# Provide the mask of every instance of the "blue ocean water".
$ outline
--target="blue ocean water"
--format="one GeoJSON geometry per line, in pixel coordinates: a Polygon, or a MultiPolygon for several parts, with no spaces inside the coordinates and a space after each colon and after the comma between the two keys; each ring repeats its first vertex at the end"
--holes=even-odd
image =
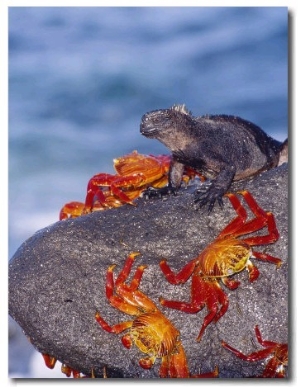
{"type": "MultiPolygon", "coordinates": [[[[139,132],[140,118],[146,111],[169,107],[176,103],[185,103],[194,115],[213,114],[233,114],[254,122],[276,139],[284,140],[288,134],[288,7],[61,7],[11,7],[9,11],[9,259],[19,246],[36,231],[57,221],[59,211],[63,204],[73,200],[84,201],[86,185],[91,176],[99,172],[113,172],[112,159],[136,149],[141,153],[165,154],[168,150],[157,141],[146,139],[139,132]]],[[[29,367],[30,361],[19,361],[16,355],[19,342],[15,333],[10,341],[10,374],[33,378],[37,371],[29,367]]]]}

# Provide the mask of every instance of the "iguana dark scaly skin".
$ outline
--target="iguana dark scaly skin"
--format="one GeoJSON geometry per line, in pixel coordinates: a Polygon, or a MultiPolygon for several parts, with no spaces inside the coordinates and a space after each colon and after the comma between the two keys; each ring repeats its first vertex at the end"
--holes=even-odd
{"type": "Polygon", "coordinates": [[[253,176],[261,172],[277,166],[280,162],[280,155],[287,153],[287,140],[282,143],[268,136],[261,128],[250,122],[238,117],[227,115],[208,115],[195,117],[186,109],[185,105],[175,105],[168,109],[157,110],[146,113],[142,118],[140,128],[141,133],[148,138],[155,138],[168,147],[172,153],[172,161],[169,174],[169,183],[167,189],[159,189],[159,193],[175,192],[179,189],[184,167],[186,165],[195,169],[209,179],[195,191],[195,200],[201,206],[208,205],[208,210],[211,211],[216,200],[222,206],[222,197],[228,190],[232,182],[253,176]]]}

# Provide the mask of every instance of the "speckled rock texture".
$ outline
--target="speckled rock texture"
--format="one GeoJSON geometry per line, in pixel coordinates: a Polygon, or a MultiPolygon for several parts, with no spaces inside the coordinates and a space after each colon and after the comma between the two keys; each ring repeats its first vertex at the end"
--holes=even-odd
{"type": "Polygon", "coordinates": [[[282,259],[283,265],[278,269],[272,264],[252,259],[260,272],[259,278],[251,284],[246,270],[234,276],[242,282],[236,291],[222,287],[230,299],[227,313],[215,324],[209,325],[201,341],[195,341],[207,312],[206,307],[196,314],[188,314],[161,306],[158,301],[160,296],[187,302],[190,298],[190,279],[185,284],[175,286],[167,282],[158,265],[164,257],[176,272],[203,250],[233,218],[235,213],[226,197],[223,210],[216,205],[210,215],[203,209],[197,210],[193,202],[193,186],[181,190],[177,196],[169,196],[165,199],[139,199],[136,206],[126,205],[120,208],[99,212],[73,219],[58,222],[39,231],[21,245],[9,263],[9,312],[38,351],[50,354],[71,367],[89,375],[93,369],[96,376],[101,377],[105,366],[108,377],[121,378],[159,378],[160,358],[150,370],[143,370],[138,363],[139,359],[145,356],[134,346],[129,350],[121,344],[121,336],[104,331],[95,320],[95,313],[97,309],[110,325],[133,318],[111,307],[105,296],[105,277],[108,266],[116,263],[115,274],[119,273],[129,252],[140,251],[141,256],[136,258],[134,268],[141,264],[147,264],[139,289],[153,300],[181,333],[181,339],[186,352],[191,373],[208,372],[219,366],[219,378],[242,378],[262,375],[266,361],[250,362],[243,361],[221,346],[222,339],[246,354],[262,348],[255,338],[254,325],[259,325],[263,339],[280,342],[288,342],[288,164],[283,165],[249,180],[233,184],[230,190],[248,189],[264,210],[274,213],[280,237],[275,244],[254,247],[258,251],[262,251],[282,259]]]}

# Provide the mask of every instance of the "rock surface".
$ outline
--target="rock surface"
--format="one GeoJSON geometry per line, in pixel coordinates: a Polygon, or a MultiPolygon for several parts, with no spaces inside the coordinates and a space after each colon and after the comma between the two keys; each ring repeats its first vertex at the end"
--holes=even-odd
{"type": "Polygon", "coordinates": [[[188,314],[159,306],[159,297],[189,301],[190,294],[190,279],[186,284],[175,286],[168,283],[158,266],[161,259],[166,258],[173,269],[177,271],[203,250],[229,222],[236,215],[226,197],[223,211],[217,205],[209,215],[203,210],[195,210],[193,202],[194,186],[181,190],[177,196],[171,196],[166,199],[139,199],[136,206],[126,206],[56,223],[39,231],[22,244],[9,263],[9,313],[22,328],[35,347],[41,352],[50,354],[69,366],[86,374],[90,374],[92,368],[100,378],[105,366],[108,377],[142,378],[157,378],[161,359],[157,359],[152,369],[144,370],[138,364],[139,359],[145,356],[134,346],[128,350],[121,344],[121,335],[105,332],[94,319],[95,311],[99,310],[106,321],[112,325],[132,318],[110,306],[105,296],[105,277],[108,266],[116,263],[115,274],[119,273],[128,254],[133,251],[140,251],[141,256],[137,257],[134,268],[140,264],[148,264],[141,282],[140,289],[153,300],[181,333],[181,339],[186,352],[191,373],[208,372],[219,366],[219,378],[249,377],[262,374],[264,361],[249,363],[238,358],[221,346],[221,339],[246,354],[261,349],[255,337],[254,326],[258,323],[263,339],[281,342],[288,342],[288,165],[284,164],[251,180],[233,184],[232,191],[248,188],[263,209],[273,212],[281,238],[274,244],[254,248],[282,259],[283,263],[280,269],[271,264],[258,261],[254,262],[261,274],[255,283],[249,284],[247,271],[235,275],[242,283],[238,289],[231,291],[223,287],[229,298],[229,310],[216,324],[209,325],[200,343],[195,341],[207,311],[206,307],[196,314],[188,314]]]}

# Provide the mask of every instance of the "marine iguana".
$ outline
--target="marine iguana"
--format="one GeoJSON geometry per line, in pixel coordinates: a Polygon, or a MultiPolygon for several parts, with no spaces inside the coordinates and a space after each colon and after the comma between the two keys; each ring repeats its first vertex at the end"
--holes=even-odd
{"type": "Polygon", "coordinates": [[[183,105],[175,105],[168,109],[156,110],[144,114],[141,120],[140,131],[145,137],[157,139],[169,148],[172,153],[172,160],[169,175],[168,187],[149,191],[148,195],[152,196],[157,194],[174,193],[179,189],[185,165],[193,168],[209,179],[195,191],[195,202],[199,203],[200,207],[208,205],[208,211],[211,211],[216,200],[222,208],[223,204],[222,197],[228,190],[232,182],[251,177],[261,172],[277,166],[280,162],[280,154],[286,155],[287,149],[287,139],[282,143],[270,137],[258,126],[239,117],[228,115],[207,115],[196,117],[183,105]]]}

